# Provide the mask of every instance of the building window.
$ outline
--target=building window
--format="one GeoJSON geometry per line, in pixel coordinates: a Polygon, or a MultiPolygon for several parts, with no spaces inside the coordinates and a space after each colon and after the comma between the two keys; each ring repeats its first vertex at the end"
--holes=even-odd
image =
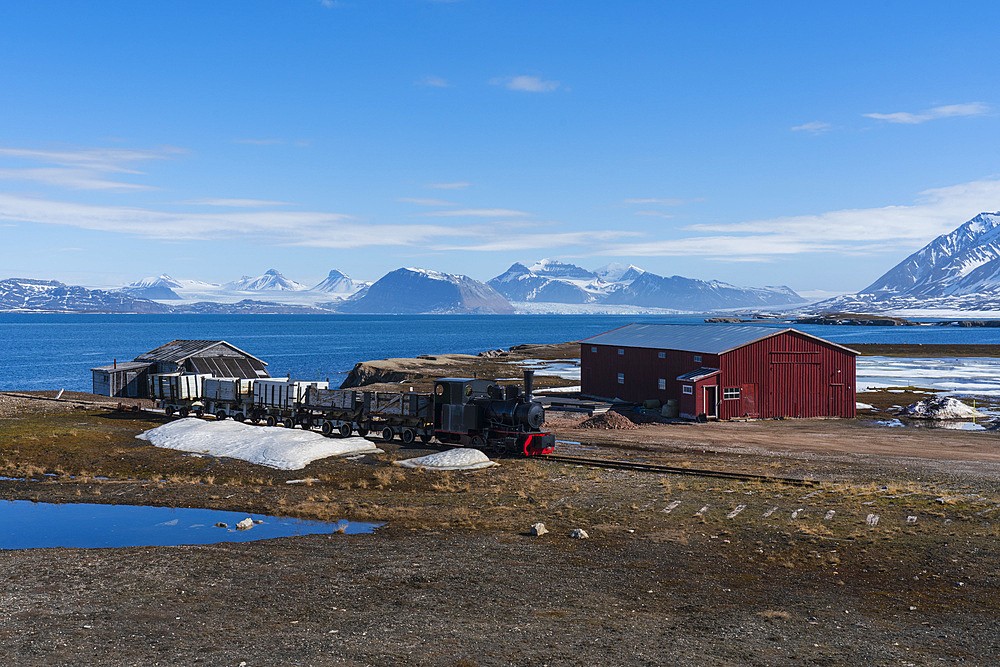
{"type": "Polygon", "coordinates": [[[622,348],[618,348],[617,352],[619,356],[620,355],[624,355],[624,349],[622,348]]]}
{"type": "Polygon", "coordinates": [[[693,394],[693,386],[691,385],[682,385],[682,393],[685,394],[689,395],[693,394]]]}
{"type": "Polygon", "coordinates": [[[658,358],[663,359],[667,358],[666,357],[666,353],[662,351],[658,353],[658,358]]]}
{"type": "Polygon", "coordinates": [[[702,361],[702,356],[700,355],[694,355],[693,359],[694,363],[701,363],[702,361]]]}
{"type": "Polygon", "coordinates": [[[661,390],[665,390],[666,386],[666,382],[665,379],[661,378],[659,379],[658,380],[658,389],[661,390]]]}
{"type": "Polygon", "coordinates": [[[740,388],[724,388],[723,393],[723,398],[727,400],[740,399],[740,388]]]}
{"type": "Polygon", "coordinates": [[[624,384],[624,373],[618,373],[617,376],[617,380],[618,384],[624,384]]]}
{"type": "Polygon", "coordinates": [[[591,352],[593,353],[596,353],[598,348],[596,346],[592,346],[591,348],[591,352]]]}

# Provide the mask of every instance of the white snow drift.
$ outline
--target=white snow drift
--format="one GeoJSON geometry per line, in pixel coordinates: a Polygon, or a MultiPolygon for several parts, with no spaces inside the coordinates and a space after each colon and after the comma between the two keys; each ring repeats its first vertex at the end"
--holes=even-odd
{"type": "Polygon", "coordinates": [[[332,439],[311,431],[253,426],[233,421],[205,421],[194,417],[174,421],[140,434],[136,438],[149,441],[154,446],[221,457],[237,458],[253,463],[279,469],[294,470],[303,468],[312,461],[333,456],[381,452],[371,442],[359,437],[332,439]]]}
{"type": "Polygon", "coordinates": [[[499,465],[492,461],[480,450],[468,448],[456,448],[450,450],[412,459],[394,461],[394,465],[410,468],[423,468],[431,470],[454,470],[479,469],[499,465]]]}

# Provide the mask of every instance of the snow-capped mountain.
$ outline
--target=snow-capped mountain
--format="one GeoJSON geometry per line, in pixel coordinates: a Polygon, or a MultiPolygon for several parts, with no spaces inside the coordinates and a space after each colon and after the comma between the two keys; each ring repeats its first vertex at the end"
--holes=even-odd
{"type": "Polygon", "coordinates": [[[875,311],[922,310],[946,309],[959,310],[1000,310],[1000,212],[979,214],[953,231],[938,237],[891,269],[858,294],[842,296],[815,304],[811,310],[875,311]]]}
{"type": "Polygon", "coordinates": [[[223,289],[234,291],[268,291],[272,290],[283,291],[298,291],[307,290],[308,286],[286,278],[278,271],[274,269],[269,269],[262,275],[257,277],[243,276],[239,280],[224,284],[223,289]]]}
{"type": "Polygon", "coordinates": [[[515,311],[508,301],[491,287],[469,277],[416,268],[401,268],[385,275],[357,296],[336,307],[339,311],[358,313],[474,313],[511,314],[515,311]]]}
{"type": "Polygon", "coordinates": [[[309,291],[348,296],[354,294],[371,283],[360,281],[355,281],[339,270],[333,269],[326,278],[309,291]]]}
{"type": "Polygon", "coordinates": [[[69,285],[56,281],[12,278],[0,281],[0,310],[5,311],[93,312],[104,313],[163,313],[172,311],[170,307],[145,298],[138,298],[120,291],[92,290],[82,287],[69,285]]]}
{"type": "Polygon", "coordinates": [[[788,287],[743,288],[716,281],[705,281],[675,276],[667,278],[651,273],[633,265],[610,264],[592,272],[577,266],[549,260],[542,260],[530,266],[517,262],[505,272],[487,283],[513,302],[568,304],[605,304],[611,306],[637,306],[650,308],[695,311],[731,308],[775,306],[802,303],[803,299],[788,287]]]}

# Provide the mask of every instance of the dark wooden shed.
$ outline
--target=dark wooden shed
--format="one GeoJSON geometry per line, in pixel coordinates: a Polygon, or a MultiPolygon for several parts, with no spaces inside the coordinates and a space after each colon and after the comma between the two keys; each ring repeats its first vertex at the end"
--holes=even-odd
{"type": "Polygon", "coordinates": [[[149,352],[139,355],[131,362],[116,363],[91,369],[93,376],[93,393],[115,397],[147,397],[147,375],[167,373],[197,373],[229,378],[265,378],[270,377],[266,369],[267,363],[224,341],[192,340],[174,340],[149,352]]]}
{"type": "Polygon", "coordinates": [[[581,390],[584,395],[637,402],[654,399],[664,404],[673,398],[682,417],[733,418],[817,417],[826,416],[853,418],[856,414],[855,391],[855,369],[856,351],[791,328],[777,329],[745,325],[707,325],[631,324],[581,341],[581,390]]]}

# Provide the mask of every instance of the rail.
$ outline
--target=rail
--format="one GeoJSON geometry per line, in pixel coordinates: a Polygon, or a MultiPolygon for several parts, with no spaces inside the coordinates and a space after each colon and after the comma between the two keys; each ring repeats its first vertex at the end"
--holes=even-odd
{"type": "Polygon", "coordinates": [[[574,464],[613,469],[632,470],[665,474],[675,474],[738,480],[777,483],[799,486],[813,486],[816,482],[812,480],[716,470],[685,468],[647,463],[548,454],[537,457],[538,459],[561,463],[574,464]]]}

